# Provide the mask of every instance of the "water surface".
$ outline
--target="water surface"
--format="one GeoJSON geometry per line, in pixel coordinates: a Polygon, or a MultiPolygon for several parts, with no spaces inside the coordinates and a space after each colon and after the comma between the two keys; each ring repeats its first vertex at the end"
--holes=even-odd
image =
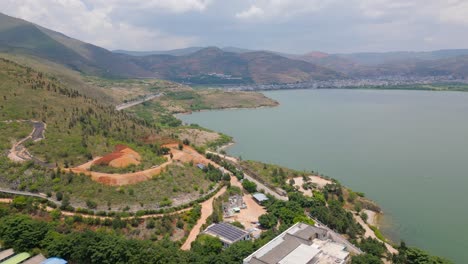
{"type": "Polygon", "coordinates": [[[296,90],[267,92],[266,95],[280,102],[280,106],[274,108],[244,109],[200,112],[179,117],[185,122],[198,124],[233,136],[237,143],[227,151],[233,156],[279,164],[301,170],[314,170],[337,179],[354,190],[363,192],[382,206],[386,215],[383,225],[384,233],[396,241],[402,239],[409,244],[423,248],[435,254],[447,257],[459,263],[466,263],[468,259],[468,199],[466,195],[468,183],[468,93],[454,92],[352,90],[296,90]]]}

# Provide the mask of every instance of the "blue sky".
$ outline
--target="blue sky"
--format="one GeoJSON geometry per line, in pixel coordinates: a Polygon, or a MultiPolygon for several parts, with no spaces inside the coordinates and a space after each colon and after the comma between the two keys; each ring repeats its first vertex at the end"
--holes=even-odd
{"type": "Polygon", "coordinates": [[[181,48],[192,46],[233,46],[242,48],[272,50],[291,53],[304,53],[312,51],[320,51],[332,53],[343,53],[369,51],[377,52],[402,50],[419,51],[454,48],[468,48],[468,1],[464,0],[270,0],[61,0],[2,0],[0,11],[9,15],[22,18],[63,33],[72,37],[110,49],[145,50],[163,50],[181,48]]]}

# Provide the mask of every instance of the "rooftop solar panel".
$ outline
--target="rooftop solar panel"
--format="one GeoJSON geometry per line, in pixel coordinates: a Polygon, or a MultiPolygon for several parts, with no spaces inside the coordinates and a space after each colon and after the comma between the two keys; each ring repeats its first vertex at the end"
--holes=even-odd
{"type": "Polygon", "coordinates": [[[249,233],[245,231],[226,223],[219,223],[208,227],[206,231],[215,234],[228,240],[234,242],[241,239],[249,233]]]}

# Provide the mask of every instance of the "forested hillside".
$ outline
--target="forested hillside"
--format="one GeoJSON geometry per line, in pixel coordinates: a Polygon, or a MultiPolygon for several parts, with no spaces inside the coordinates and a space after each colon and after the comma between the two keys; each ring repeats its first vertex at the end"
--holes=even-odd
{"type": "MultiPolygon", "coordinates": [[[[146,137],[157,132],[153,127],[138,119],[124,112],[119,112],[115,110],[114,106],[102,104],[96,100],[67,87],[60,83],[56,78],[4,59],[0,59],[0,120],[34,120],[41,121],[47,124],[46,135],[46,140],[31,144],[28,148],[36,155],[48,162],[73,165],[110,151],[117,142],[132,145],[138,145],[146,137]]],[[[18,138],[11,138],[12,141],[18,138]]]]}

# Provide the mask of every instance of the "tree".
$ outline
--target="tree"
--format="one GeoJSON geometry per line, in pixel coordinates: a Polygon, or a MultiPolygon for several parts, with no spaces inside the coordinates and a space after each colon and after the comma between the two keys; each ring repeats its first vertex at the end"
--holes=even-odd
{"type": "Polygon", "coordinates": [[[268,229],[275,227],[278,221],[277,217],[274,215],[270,213],[266,213],[268,214],[264,214],[259,217],[259,222],[262,227],[268,229]]]}
{"type": "Polygon", "coordinates": [[[193,242],[192,243],[192,251],[200,255],[204,256],[214,254],[220,254],[223,248],[223,245],[220,239],[209,235],[201,235],[193,242]]]}
{"type": "Polygon", "coordinates": [[[365,238],[364,240],[363,238],[359,244],[359,248],[367,253],[378,257],[382,257],[383,255],[387,250],[384,244],[385,243],[383,243],[376,239],[370,238],[365,238]]]}
{"type": "Polygon", "coordinates": [[[11,215],[13,216],[8,216],[1,221],[0,226],[0,236],[3,242],[3,246],[7,247],[12,247],[15,252],[20,252],[29,251],[40,246],[41,241],[45,238],[46,234],[51,230],[51,226],[46,222],[32,219],[28,216],[20,215],[11,215]]]}
{"type": "Polygon", "coordinates": [[[354,264],[383,264],[382,260],[379,258],[373,255],[367,254],[360,254],[362,255],[353,256],[352,259],[351,263],[354,264]]]}
{"type": "Polygon", "coordinates": [[[250,193],[255,193],[257,190],[257,185],[253,182],[246,179],[245,179],[242,181],[242,185],[244,189],[250,193]]]}
{"type": "Polygon", "coordinates": [[[63,193],[62,192],[58,192],[57,191],[56,196],[57,201],[61,201],[63,198],[63,193]]]}

